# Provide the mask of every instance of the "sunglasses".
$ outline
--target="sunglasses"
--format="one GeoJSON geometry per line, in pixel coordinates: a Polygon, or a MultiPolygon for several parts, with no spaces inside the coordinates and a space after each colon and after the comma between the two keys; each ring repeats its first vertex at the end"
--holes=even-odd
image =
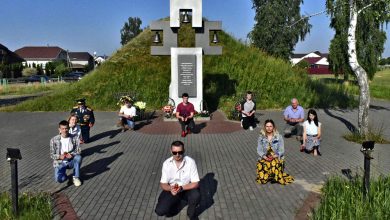
{"type": "Polygon", "coordinates": [[[175,155],[180,154],[178,155],[183,155],[184,151],[178,151],[176,152],[172,151],[172,154],[175,155]]]}

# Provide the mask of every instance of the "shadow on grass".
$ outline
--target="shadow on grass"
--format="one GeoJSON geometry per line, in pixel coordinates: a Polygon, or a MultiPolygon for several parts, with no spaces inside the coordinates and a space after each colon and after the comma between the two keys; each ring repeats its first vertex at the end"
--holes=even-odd
{"type": "Polygon", "coordinates": [[[235,94],[236,92],[236,84],[237,84],[236,80],[232,80],[228,78],[230,77],[225,73],[206,74],[208,73],[205,74],[204,83],[204,98],[208,106],[207,105],[209,112],[212,112],[216,110],[219,105],[219,101],[222,96],[231,96],[235,94]]]}
{"type": "Polygon", "coordinates": [[[335,107],[344,108],[348,108],[355,107],[358,105],[358,101],[354,98],[354,96],[348,94],[344,91],[344,87],[340,84],[337,88],[329,88],[324,82],[318,81],[311,81],[310,84],[311,89],[314,90],[317,95],[318,95],[316,99],[313,99],[310,104],[308,105],[312,107],[325,108],[335,107]]]}

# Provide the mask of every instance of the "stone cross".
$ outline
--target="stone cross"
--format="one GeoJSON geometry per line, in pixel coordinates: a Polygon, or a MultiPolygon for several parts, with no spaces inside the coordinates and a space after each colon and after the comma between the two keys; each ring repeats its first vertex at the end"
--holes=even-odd
{"type": "Polygon", "coordinates": [[[203,85],[202,62],[202,55],[218,55],[222,54],[222,46],[210,46],[210,31],[215,32],[221,30],[222,22],[218,21],[202,21],[202,0],[170,0],[170,21],[153,21],[150,26],[151,31],[163,32],[163,39],[162,46],[151,46],[151,55],[171,55],[171,83],[169,89],[169,97],[174,100],[177,106],[181,101],[181,95],[185,92],[189,94],[189,101],[194,104],[195,110],[199,112],[203,110],[203,85]],[[180,14],[184,12],[192,12],[192,28],[195,29],[195,48],[178,48],[177,35],[180,26],[180,14]]]}

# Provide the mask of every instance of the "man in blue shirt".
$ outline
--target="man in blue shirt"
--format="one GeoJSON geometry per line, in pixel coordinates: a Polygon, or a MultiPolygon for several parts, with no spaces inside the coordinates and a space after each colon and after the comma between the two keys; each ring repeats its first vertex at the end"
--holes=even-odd
{"type": "Polygon", "coordinates": [[[284,136],[286,137],[290,137],[293,132],[296,132],[297,138],[302,144],[303,127],[302,124],[304,121],[304,110],[299,104],[297,99],[293,98],[291,101],[291,105],[286,108],[283,115],[284,115],[284,120],[286,121],[286,125],[284,129],[284,136]]]}

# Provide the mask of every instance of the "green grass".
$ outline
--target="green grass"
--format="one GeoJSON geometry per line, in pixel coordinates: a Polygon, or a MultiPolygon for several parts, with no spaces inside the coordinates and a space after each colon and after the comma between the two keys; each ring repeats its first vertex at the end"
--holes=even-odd
{"type": "Polygon", "coordinates": [[[52,219],[51,204],[51,198],[49,194],[45,193],[34,194],[26,193],[20,194],[19,199],[19,216],[17,217],[14,216],[12,210],[12,202],[8,193],[0,193],[0,219],[5,220],[17,219],[22,220],[39,220],[52,219]]]}
{"type": "Polygon", "coordinates": [[[375,180],[371,179],[370,187],[370,191],[367,202],[363,200],[362,187],[363,189],[362,177],[356,175],[351,182],[340,177],[333,177],[328,180],[322,190],[322,198],[319,207],[312,212],[312,219],[317,220],[321,220],[338,219],[342,220],[347,219],[359,220],[374,219],[390,219],[390,177],[380,177],[375,180]]]}
{"type": "MultiPolygon", "coordinates": [[[[203,56],[204,98],[211,112],[218,108],[228,112],[232,109],[239,96],[247,90],[253,91],[256,95],[258,109],[268,109],[283,108],[290,103],[291,97],[297,97],[303,107],[326,107],[331,106],[350,107],[356,104],[341,88],[329,88],[310,80],[305,71],[291,67],[289,62],[271,57],[256,48],[246,46],[222,31],[219,35],[220,43],[223,47],[223,54],[219,56],[203,56]]],[[[85,97],[89,106],[96,110],[109,111],[118,110],[116,94],[124,92],[137,92],[137,99],[146,102],[148,110],[159,109],[167,103],[169,94],[170,73],[171,69],[170,56],[150,56],[150,49],[153,33],[147,29],[111,56],[111,58],[94,71],[78,82],[71,84],[64,88],[54,90],[50,95],[27,101],[15,106],[2,108],[3,111],[68,111],[74,104],[74,100],[80,97],[85,97]]],[[[193,32],[185,24],[179,34],[179,45],[185,47],[192,46],[194,42],[193,32]]]]}
{"type": "Polygon", "coordinates": [[[385,128],[385,124],[383,123],[378,127],[374,128],[371,126],[369,126],[368,133],[366,136],[367,137],[360,135],[358,131],[352,131],[342,136],[346,139],[346,140],[357,143],[363,143],[363,142],[368,140],[375,141],[375,143],[382,144],[389,144],[390,142],[389,140],[385,139],[384,134],[383,134],[386,129],[385,128]]]}
{"type": "Polygon", "coordinates": [[[39,83],[33,83],[35,84],[28,83],[30,84],[16,84],[0,85],[0,96],[5,95],[26,95],[50,91],[57,89],[64,85],[61,83],[47,83],[43,84],[39,83]]]}
{"type": "MultiPolygon", "coordinates": [[[[385,69],[375,73],[374,79],[370,83],[370,94],[372,98],[382,99],[386,100],[390,100],[390,69],[385,69]]],[[[356,81],[351,81],[346,84],[341,78],[338,79],[333,76],[335,75],[314,75],[310,76],[313,81],[318,81],[328,87],[343,87],[344,90],[350,94],[359,95],[359,88],[356,81]]]]}

